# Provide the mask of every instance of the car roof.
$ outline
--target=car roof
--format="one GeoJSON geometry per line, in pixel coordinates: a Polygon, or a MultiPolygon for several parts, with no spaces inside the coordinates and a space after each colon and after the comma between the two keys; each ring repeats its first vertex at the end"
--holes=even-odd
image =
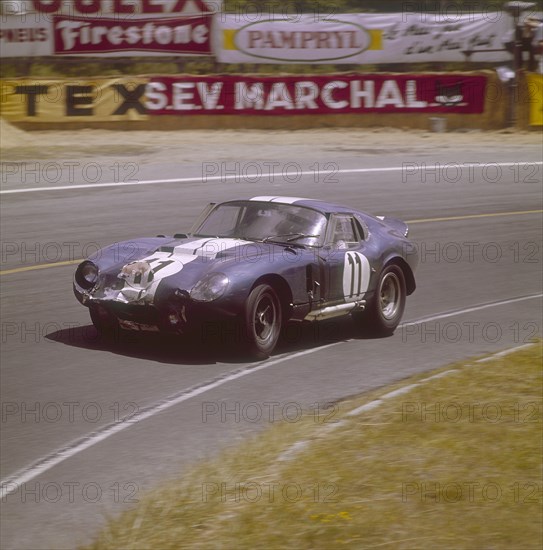
{"type": "Polygon", "coordinates": [[[312,199],[299,197],[281,196],[258,196],[248,199],[251,201],[270,202],[282,204],[290,204],[298,206],[303,206],[317,210],[324,213],[343,212],[353,212],[353,210],[341,205],[318,200],[319,199],[312,199]]]}

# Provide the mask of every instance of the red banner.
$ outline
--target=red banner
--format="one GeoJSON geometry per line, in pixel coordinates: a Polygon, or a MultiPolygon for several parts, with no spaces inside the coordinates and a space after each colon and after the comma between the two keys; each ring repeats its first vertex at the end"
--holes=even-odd
{"type": "Polygon", "coordinates": [[[486,77],[465,75],[366,75],[359,75],[246,77],[241,75],[210,77],[204,76],[170,77],[164,76],[150,77],[146,90],[144,104],[148,114],[162,115],[183,114],[257,114],[270,115],[293,114],[332,114],[382,112],[387,113],[482,113],[484,108],[486,77]]]}
{"type": "Polygon", "coordinates": [[[100,17],[92,18],[55,16],[53,21],[54,29],[54,54],[59,55],[80,54],[90,55],[106,53],[133,52],[157,52],[169,54],[211,55],[210,39],[211,15],[202,16],[163,18],[131,18],[127,20],[100,17]]]}
{"type": "MultiPolygon", "coordinates": [[[[111,14],[123,17],[134,14],[159,15],[188,15],[188,10],[192,11],[191,16],[196,11],[201,13],[218,12],[222,11],[222,0],[160,0],[156,2],[152,0],[25,0],[27,4],[31,4],[32,9],[37,13],[52,14],[57,14],[61,13],[72,16],[99,16],[111,14]]],[[[7,11],[15,11],[17,0],[7,0],[12,6],[6,7],[7,11]]]]}

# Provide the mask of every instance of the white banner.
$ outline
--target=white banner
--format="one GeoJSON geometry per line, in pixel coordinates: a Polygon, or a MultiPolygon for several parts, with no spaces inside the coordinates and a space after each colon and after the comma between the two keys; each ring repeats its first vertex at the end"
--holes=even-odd
{"type": "Polygon", "coordinates": [[[0,55],[2,58],[19,57],[30,57],[49,56],[53,55],[53,27],[51,21],[44,19],[36,22],[34,18],[29,18],[25,16],[3,16],[0,28],[0,55]]]}
{"type": "Polygon", "coordinates": [[[503,50],[503,36],[512,29],[512,20],[505,12],[487,12],[445,17],[439,14],[404,13],[388,14],[339,14],[320,19],[312,14],[301,14],[288,18],[264,14],[246,15],[221,13],[215,16],[215,44],[217,60],[224,63],[287,63],[376,64],[422,62],[462,62],[470,59],[474,61],[499,62],[511,60],[510,54],[503,50]]]}

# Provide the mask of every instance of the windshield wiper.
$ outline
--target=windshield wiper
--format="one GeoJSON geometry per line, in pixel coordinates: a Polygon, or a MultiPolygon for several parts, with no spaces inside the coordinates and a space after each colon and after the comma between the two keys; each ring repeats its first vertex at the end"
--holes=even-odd
{"type": "Polygon", "coordinates": [[[285,242],[289,243],[304,238],[317,238],[321,235],[311,235],[303,233],[290,233],[286,234],[283,234],[268,236],[261,241],[265,243],[273,239],[280,238],[288,237],[285,242]]]}

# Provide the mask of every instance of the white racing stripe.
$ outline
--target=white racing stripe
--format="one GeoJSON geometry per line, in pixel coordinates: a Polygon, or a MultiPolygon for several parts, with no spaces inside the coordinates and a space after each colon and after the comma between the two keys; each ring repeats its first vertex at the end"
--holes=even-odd
{"type": "MultiPolygon", "coordinates": [[[[249,241],[230,238],[202,238],[178,245],[172,249],[168,248],[168,252],[159,249],[151,254],[139,260],[132,261],[123,266],[121,270],[121,275],[125,282],[122,288],[106,298],[124,303],[141,302],[152,303],[160,282],[165,278],[179,273],[185,265],[201,257],[207,260],[213,260],[223,251],[247,244],[253,244],[249,241]]],[[[99,296],[101,300],[105,296],[99,296]]]]}
{"type": "MultiPolygon", "coordinates": [[[[164,184],[179,183],[204,183],[212,181],[224,182],[233,180],[238,181],[240,177],[240,174],[230,175],[224,175],[218,176],[207,176],[193,177],[169,179],[120,182],[94,183],[90,184],[38,187],[22,189],[9,189],[0,191],[0,195],[5,194],[14,194],[35,192],[101,188],[164,184]]],[[[401,172],[406,170],[406,166],[398,166],[396,167],[364,168],[352,169],[340,169],[334,172],[334,174],[364,174],[394,172],[401,172]]],[[[527,162],[518,161],[510,162],[492,163],[492,166],[506,167],[517,166],[520,164],[539,166],[543,166],[543,162],[527,162]]],[[[293,176],[310,176],[315,177],[315,170],[307,171],[293,171],[285,172],[281,175],[286,178],[293,176]]],[[[485,165],[481,163],[466,163],[461,164],[463,168],[479,168],[485,165]]]]}
{"type": "MultiPolygon", "coordinates": [[[[126,421],[121,420],[116,423],[106,425],[100,429],[68,444],[9,476],[0,482],[0,500],[19,489],[21,485],[33,479],[57,465],[102,441],[128,428],[178,404],[230,382],[290,360],[309,355],[338,345],[347,341],[341,341],[292,354],[287,354],[250,366],[227,373],[217,378],[186,389],[142,410],[135,416],[126,421]]],[[[542,298],[543,294],[520,297],[463,309],[453,312],[446,312],[406,323],[403,326],[421,324],[430,320],[436,320],[488,308],[496,307],[530,299],[542,298]]]]}
{"type": "Polygon", "coordinates": [[[292,204],[298,201],[316,200],[314,199],[310,199],[301,197],[281,196],[257,196],[250,199],[252,201],[273,202],[285,204],[292,204]]]}
{"type": "Polygon", "coordinates": [[[217,255],[226,250],[245,245],[254,244],[254,242],[237,238],[217,237],[207,237],[199,240],[181,244],[174,248],[174,255],[194,255],[204,257],[206,260],[215,259],[217,255]]]}

